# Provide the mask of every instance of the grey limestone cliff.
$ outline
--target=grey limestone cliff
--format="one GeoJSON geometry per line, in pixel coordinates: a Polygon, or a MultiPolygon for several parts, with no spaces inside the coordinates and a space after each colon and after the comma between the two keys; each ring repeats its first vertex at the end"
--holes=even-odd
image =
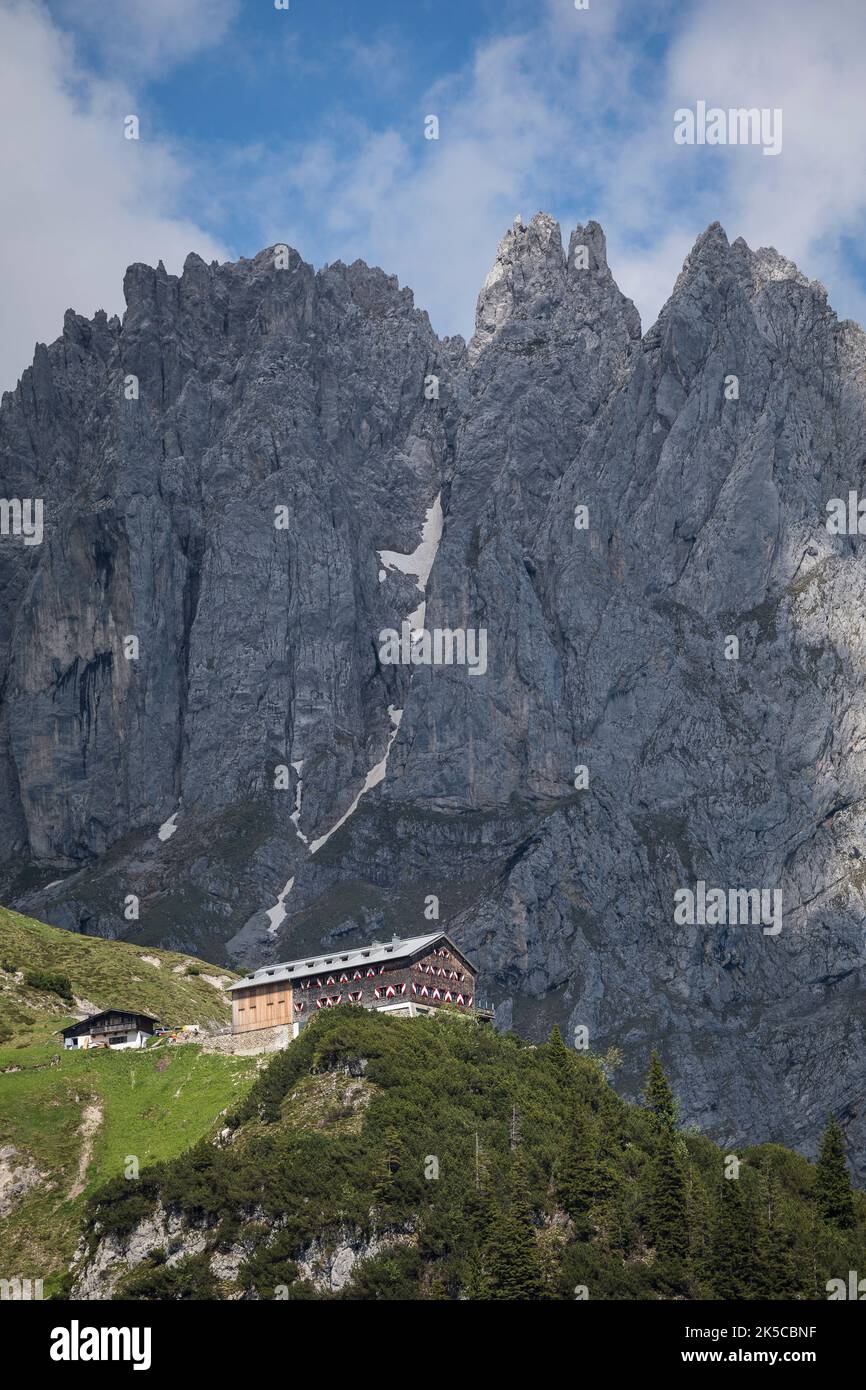
{"type": "Polygon", "coordinates": [[[633,1095],[652,1045],[660,1047],[687,1119],[730,1144],[771,1138],[813,1152],[828,1110],[841,1116],[861,1177],[866,1176],[866,706],[865,539],[827,529],[827,502],[865,487],[866,338],[830,310],[825,291],[771,249],[754,252],[713,225],[698,240],[657,322],[647,333],[611,276],[600,226],[577,227],[565,252],[557,224],[542,214],[506,233],[479,300],[473,340],[439,340],[407,289],[363,263],[314,271],[293,253],[210,267],[192,255],[179,278],[138,265],[127,272],[124,322],[67,314],[62,339],[43,348],[0,410],[2,495],[45,500],[43,544],[0,538],[0,884],[5,902],[62,926],[252,963],[420,927],[433,910],[477,960],[500,1021],[538,1039],[556,1022],[624,1055],[619,1084],[633,1095]],[[384,661],[381,633],[420,629],[485,632],[486,667],[384,661]],[[677,921],[675,893],[698,886],[781,894],[781,931],[758,921],[677,921]]]}

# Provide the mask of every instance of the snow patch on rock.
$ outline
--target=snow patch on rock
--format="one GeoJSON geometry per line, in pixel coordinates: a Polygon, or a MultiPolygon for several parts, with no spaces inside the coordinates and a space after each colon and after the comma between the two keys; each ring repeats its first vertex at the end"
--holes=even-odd
{"type": "Polygon", "coordinates": [[[268,935],[274,937],[287,914],[287,910],[284,902],[291,892],[294,884],[294,875],[287,882],[273,907],[267,910],[266,915],[269,920],[268,935]]]}
{"type": "Polygon", "coordinates": [[[403,711],[390,706],[388,712],[393,726],[384,755],[376,765],[368,772],[363,786],[348,809],[332,828],[310,845],[310,853],[315,854],[354,813],[362,797],[384,779],[390,750],[399,729],[403,711]]]}
{"type": "MultiPolygon", "coordinates": [[[[414,576],[419,590],[424,592],[441,540],[443,528],[443,516],[441,502],[440,493],[426,513],[420,542],[411,555],[389,550],[378,550],[379,559],[385,570],[396,569],[405,574],[414,576]]],[[[380,569],[379,578],[381,583],[384,577],[380,569]]]]}
{"type": "Polygon", "coordinates": [[[295,804],[290,819],[294,825],[297,835],[305,845],[309,844],[308,837],[301,831],[299,823],[302,808],[303,780],[300,775],[304,764],[304,759],[291,763],[298,778],[295,795],[295,804]]]}

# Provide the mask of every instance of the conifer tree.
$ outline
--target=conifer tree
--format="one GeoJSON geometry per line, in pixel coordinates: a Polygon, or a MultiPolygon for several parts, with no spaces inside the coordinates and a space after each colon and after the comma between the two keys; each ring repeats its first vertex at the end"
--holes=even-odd
{"type": "Polygon", "coordinates": [[[653,1049],[643,1093],[644,1103],[646,1107],[656,1118],[661,1126],[672,1130],[676,1128],[678,1116],[678,1106],[664,1071],[657,1051],[653,1049]]]}
{"type": "Polygon", "coordinates": [[[702,1298],[708,1296],[707,1290],[711,1279],[712,1255],[712,1229],[714,1212],[712,1200],[703,1181],[695,1169],[687,1171],[687,1202],[689,1237],[688,1280],[689,1295],[693,1298],[702,1298]]]}
{"type": "Polygon", "coordinates": [[[545,1297],[545,1288],[529,1197],[529,1178],[525,1156],[518,1149],[509,1174],[507,1205],[495,1217],[484,1255],[484,1263],[489,1279],[490,1297],[496,1300],[537,1300],[545,1297]]]}
{"type": "Polygon", "coordinates": [[[404,1146],[398,1130],[390,1125],[385,1133],[381,1152],[374,1181],[373,1190],[374,1203],[376,1207],[383,1208],[390,1206],[396,1199],[400,1172],[404,1161],[404,1146]]]}
{"type": "Polygon", "coordinates": [[[823,1220],[828,1224],[841,1230],[850,1229],[855,1223],[852,1189],[847,1165],[845,1139],[837,1120],[830,1116],[822,1140],[815,1176],[815,1191],[818,1209],[823,1220]]]}
{"type": "Polygon", "coordinates": [[[761,1296],[770,1300],[785,1300],[797,1297],[799,1292],[788,1237],[779,1211],[775,1179],[769,1178],[768,1183],[766,1206],[758,1225],[757,1250],[759,1284],[761,1296]]]}
{"type": "Polygon", "coordinates": [[[598,1140],[595,1128],[590,1121],[588,1113],[582,1112],[578,1106],[573,1105],[568,1135],[557,1166],[555,1182],[558,1201],[572,1219],[578,1219],[586,1214],[598,1194],[597,1150],[598,1140]]]}
{"type": "Polygon", "coordinates": [[[524,1150],[521,1146],[514,1154],[509,1177],[510,1199],[510,1212],[528,1229],[534,1233],[532,1218],[533,1211],[530,1195],[534,1188],[526,1155],[524,1150]]]}
{"type": "Polygon", "coordinates": [[[689,1252],[689,1234],[686,1173],[679,1142],[672,1128],[666,1127],[662,1130],[657,1151],[651,1165],[648,1210],[650,1232],[659,1260],[664,1262],[673,1281],[681,1285],[685,1281],[687,1259],[689,1252]]]}
{"type": "Polygon", "coordinates": [[[572,1056],[563,1039],[558,1026],[554,1025],[551,1031],[547,1046],[547,1051],[562,1092],[568,1089],[574,1077],[572,1056]]]}
{"type": "Polygon", "coordinates": [[[622,1177],[620,1166],[620,1152],[616,1135],[602,1117],[595,1131],[597,1137],[594,1180],[595,1184],[595,1201],[600,1202],[609,1202],[615,1197],[621,1187],[622,1177]]]}
{"type": "Polygon", "coordinates": [[[477,1189],[473,1187],[466,1195],[461,1206],[461,1219],[466,1230],[472,1233],[473,1237],[479,1246],[483,1246],[492,1227],[497,1214],[497,1206],[487,1185],[477,1189]]]}
{"type": "Polygon", "coordinates": [[[475,1248],[470,1253],[465,1263],[462,1284],[462,1297],[467,1300],[474,1301],[485,1301],[491,1298],[490,1283],[480,1249],[475,1248]]]}
{"type": "Polygon", "coordinates": [[[485,1265],[489,1276],[490,1298],[497,1300],[538,1300],[544,1296],[544,1286],[534,1230],[506,1209],[496,1220],[485,1251],[485,1265]]]}
{"type": "Polygon", "coordinates": [[[759,1289],[758,1269],[754,1241],[755,1237],[753,1220],[740,1179],[723,1177],[718,1190],[713,1235],[712,1268],[712,1282],[716,1298],[735,1300],[755,1297],[759,1289]]]}
{"type": "Polygon", "coordinates": [[[542,1299],[557,1299],[561,1297],[561,1285],[563,1270],[562,1258],[563,1252],[563,1242],[552,1229],[548,1228],[541,1236],[538,1243],[538,1256],[543,1292],[542,1299]]]}

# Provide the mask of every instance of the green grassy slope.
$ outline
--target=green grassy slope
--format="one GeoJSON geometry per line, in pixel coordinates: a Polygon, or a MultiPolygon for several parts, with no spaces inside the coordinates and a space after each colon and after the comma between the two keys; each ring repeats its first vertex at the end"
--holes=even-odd
{"type": "MultiPolygon", "coordinates": [[[[9,971],[0,969],[0,1278],[43,1278],[46,1294],[60,1290],[79,1235],[86,1198],[97,1187],[131,1169],[130,1158],[142,1167],[173,1157],[211,1131],[220,1113],[244,1095],[256,1073],[256,1061],[203,1054],[199,1045],[154,1045],[145,1052],[64,1051],[57,1031],[72,1019],[71,1005],[52,993],[31,988],[9,971]]],[[[13,965],[19,974],[39,969],[68,976],[75,995],[98,1007],[118,1006],[140,1009],[170,1024],[224,1022],[231,1016],[226,994],[204,976],[227,982],[236,976],[187,956],[72,935],[0,908],[0,967],[13,965]],[[160,960],[160,966],[141,959],[144,954],[160,960]]]]}
{"type": "Polygon", "coordinates": [[[866,1196],[854,1192],[841,1158],[833,1177],[848,1202],[847,1214],[828,1204],[816,1166],[772,1143],[741,1150],[739,1177],[725,1178],[725,1152],[701,1135],[679,1131],[672,1116],[623,1102],[610,1088],[600,1061],[567,1050],[558,1034],[540,1048],[462,1016],[407,1020],[346,1008],[315,1018],[286,1051],[276,1056],[225,1124],[232,1138],[218,1145],[209,1142],[143,1173],[139,1184],[115,1180],[93,1196],[87,1221],[90,1251],[110,1237],[124,1237],[161,1205],[178,1214],[206,1247],[179,1259],[157,1243],[134,1268],[121,1259],[114,1296],[139,1299],[273,1296],[363,1299],[575,1299],[585,1289],[590,1299],[826,1299],[826,1281],[866,1267],[866,1196]],[[346,1250],[362,1255],[339,1292],[309,1269],[346,1250]]]}
{"type": "Polygon", "coordinates": [[[228,1023],[231,1012],[227,994],[211,981],[222,980],[223,987],[239,977],[234,973],[181,954],[72,934],[0,908],[0,1067],[9,1064],[8,1049],[47,1041],[73,1018],[73,1008],[56,995],[29,988],[12,973],[42,970],[69,977],[74,995],[99,1008],[117,1007],[143,1011],[172,1026],[187,1023],[228,1023]]]}

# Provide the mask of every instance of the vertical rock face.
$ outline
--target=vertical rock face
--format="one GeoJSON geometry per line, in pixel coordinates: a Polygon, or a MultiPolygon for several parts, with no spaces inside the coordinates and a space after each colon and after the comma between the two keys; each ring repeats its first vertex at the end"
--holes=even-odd
{"type": "Polygon", "coordinates": [[[479,300],[475,335],[470,345],[445,532],[429,588],[427,625],[486,630],[489,673],[473,678],[450,666],[419,668],[391,764],[402,794],[442,808],[485,809],[504,807],[513,799],[568,798],[573,787],[573,719],[564,697],[564,647],[544,613],[535,537],[593,421],[639,350],[640,326],[635,307],[618,291],[606,265],[604,235],[594,222],[573,232],[568,258],[564,257],[558,224],[541,214],[526,229],[519,224],[504,239],[479,300]]]}
{"type": "Polygon", "coordinates": [[[3,496],[44,498],[44,543],[0,538],[0,850],[5,898],[57,924],[254,962],[423,926],[435,912],[477,960],[501,1021],[539,1038],[552,1024],[588,1028],[592,1048],[620,1047],[623,1089],[634,1092],[650,1046],[660,1045],[689,1118],[730,1143],[773,1138],[811,1150],[830,1108],[864,1151],[866,780],[864,562],[857,537],[827,531],[827,501],[864,488],[866,341],[827,307],[825,292],[772,250],[754,252],[713,225],[698,240],[657,323],[642,339],[636,311],[612,281],[599,225],[576,228],[564,253],[558,225],[542,214],[506,234],[479,299],[474,339],[440,341],[397,281],[359,263],[314,272],[293,253],[212,267],[190,256],[180,279],[137,265],[127,273],[124,323],[67,315],[62,339],[38,355],[0,412],[3,496]],[[485,667],[385,660],[382,632],[410,628],[484,633],[485,667]],[[677,920],[676,892],[710,888],[781,893],[781,923],[677,920]]]}
{"type": "Polygon", "coordinates": [[[5,759],[2,846],[11,870],[44,864],[63,870],[93,869],[57,900],[55,921],[112,933],[126,929],[126,895],[163,898],[166,911],[138,917],[140,930],[181,939],[210,889],[207,865],[188,874],[190,852],[221,859],[224,897],[204,909],[219,925],[192,940],[232,935],[221,919],[250,873],[250,905],[261,888],[252,858],[271,838],[303,848],[290,817],[304,768],[304,813],[310,824],[342,814],[393,732],[388,706],[402,710],[407,676],[402,668],[379,669],[373,635],[399,612],[403,578],[380,585],[377,549],[413,550],[419,527],[442,488],[449,450],[447,416],[422,388],[441,360],[460,359],[463,345],[438,344],[426,317],[392,278],[361,265],[334,265],[317,276],[295,254],[279,269],[272,251],[249,262],[210,268],[191,255],[180,279],[137,265],[126,276],[124,325],[68,317],[64,334],[3,401],[2,434],[4,493],[44,499],[45,539],[39,548],[5,537],[2,550],[5,759]],[[178,840],[162,848],[155,830],[177,811],[178,840]],[[130,838],[137,844],[132,861],[115,851],[130,838]]]}

